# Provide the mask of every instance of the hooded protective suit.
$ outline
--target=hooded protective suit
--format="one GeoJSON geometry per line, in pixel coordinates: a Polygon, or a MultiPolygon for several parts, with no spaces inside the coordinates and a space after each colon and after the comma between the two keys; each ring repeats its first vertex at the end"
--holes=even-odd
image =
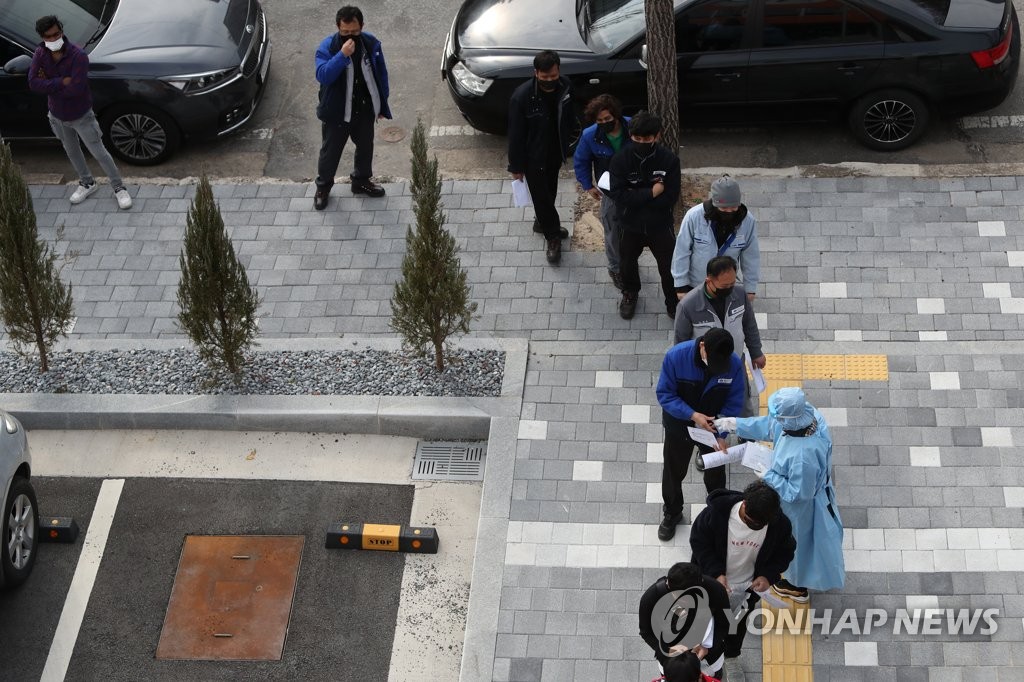
{"type": "Polygon", "coordinates": [[[803,391],[798,388],[782,388],[769,397],[769,416],[736,419],[736,433],[742,438],[774,442],[773,466],[764,474],[764,481],[779,493],[783,511],[791,522],[797,545],[794,559],[785,572],[785,577],[791,584],[815,590],[841,589],[846,581],[842,546],[843,529],[831,480],[832,458],[832,441],[828,427],[821,413],[806,401],[803,391]],[[808,436],[790,435],[785,432],[801,432],[813,424],[817,426],[808,436]]]}

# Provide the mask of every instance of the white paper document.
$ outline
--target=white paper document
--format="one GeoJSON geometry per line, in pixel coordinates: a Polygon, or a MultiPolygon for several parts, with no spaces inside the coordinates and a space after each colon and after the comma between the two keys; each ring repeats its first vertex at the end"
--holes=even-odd
{"type": "Polygon", "coordinates": [[[744,466],[762,474],[770,468],[772,463],[772,450],[754,442],[746,442],[730,447],[725,452],[719,451],[703,454],[704,465],[706,469],[734,463],[740,463],[744,466]]]}
{"type": "Polygon", "coordinates": [[[753,384],[758,394],[763,393],[766,389],[767,384],[761,369],[753,367],[749,355],[745,353],[744,356],[747,368],[753,380],[753,384]]]}
{"type": "Polygon", "coordinates": [[[692,427],[688,427],[688,431],[691,439],[696,442],[716,449],[717,451],[718,445],[717,438],[715,434],[709,431],[703,429],[692,427]]]}
{"type": "Polygon", "coordinates": [[[514,179],[511,183],[513,202],[514,207],[524,207],[532,205],[532,200],[527,183],[522,179],[514,179]]]}
{"type": "MultiPolygon", "coordinates": [[[[742,454],[741,461],[742,465],[753,470],[759,474],[764,474],[772,465],[773,451],[757,442],[748,442],[740,445],[745,446],[742,454]]],[[[706,461],[705,457],[705,466],[707,466],[706,461]]]]}
{"type": "Polygon", "coordinates": [[[603,190],[606,192],[610,191],[610,175],[608,171],[605,171],[601,176],[598,181],[597,185],[598,189],[603,190]]]}

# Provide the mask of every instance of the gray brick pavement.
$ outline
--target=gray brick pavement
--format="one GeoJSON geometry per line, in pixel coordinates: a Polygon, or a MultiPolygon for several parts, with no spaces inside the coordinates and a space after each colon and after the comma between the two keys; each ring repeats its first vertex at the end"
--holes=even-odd
{"type": "MultiPolygon", "coordinates": [[[[847,425],[833,426],[839,502],[847,528],[849,583],[845,592],[814,597],[821,608],[905,608],[909,597],[932,594],[943,606],[1000,607],[1001,627],[992,636],[950,637],[837,635],[813,640],[818,681],[1022,679],[1024,580],[1024,468],[1016,455],[1024,441],[1024,213],[1024,180],[1015,177],[923,178],[741,178],[745,201],[759,220],[763,279],[756,305],[766,352],[886,353],[891,373],[887,382],[808,381],[804,386],[817,406],[841,411],[847,425]],[[878,666],[852,667],[847,643],[866,643],[878,666]]],[[[640,592],[672,562],[689,557],[684,545],[658,554],[613,543],[613,527],[625,535],[659,521],[659,411],[650,408],[647,421],[623,423],[623,406],[656,406],[652,388],[672,326],[661,307],[653,259],[642,258],[643,290],[636,319],[621,321],[601,254],[567,251],[559,268],[547,267],[529,210],[512,208],[504,181],[462,180],[443,183],[449,228],[458,241],[480,315],[473,334],[526,337],[532,340],[521,419],[546,421],[546,440],[518,440],[508,525],[552,538],[528,556],[505,558],[492,678],[496,680],[650,680],[656,672],[647,646],[636,636],[635,608],[640,592]],[[594,557],[568,542],[580,526],[599,539],[594,557]]],[[[265,300],[259,325],[264,336],[390,335],[388,300],[400,269],[411,203],[406,186],[393,183],[382,201],[336,193],[327,212],[313,212],[309,185],[216,185],[214,189],[240,256],[265,300]]],[[[64,187],[32,187],[41,233],[49,240],[64,226],[64,248],[78,252],[62,272],[75,288],[77,338],[180,338],[174,321],[178,255],[192,186],[143,185],[131,212],[104,212],[97,201],[69,207],[64,187]]],[[[742,659],[748,671],[760,670],[760,642],[750,636],[742,659]]],[[[691,474],[683,490],[688,502],[701,502],[704,489],[691,474]]],[[[572,198],[569,183],[562,183],[562,213],[568,217],[572,198]]],[[[740,487],[752,478],[734,470],[730,485],[740,487]]]]}

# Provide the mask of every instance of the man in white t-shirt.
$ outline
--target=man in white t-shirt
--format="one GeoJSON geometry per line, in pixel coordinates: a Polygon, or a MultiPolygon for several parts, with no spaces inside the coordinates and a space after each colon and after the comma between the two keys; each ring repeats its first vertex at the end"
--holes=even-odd
{"type": "Polygon", "coordinates": [[[726,636],[724,666],[727,679],[733,682],[743,682],[744,674],[738,660],[746,632],[746,620],[763,593],[779,580],[793,558],[796,545],[788,518],[780,512],[780,498],[773,488],[759,480],[747,487],[742,493],[725,489],[715,490],[707,498],[707,507],[696,517],[691,528],[690,543],[693,554],[692,562],[699,564],[705,574],[715,577],[729,593],[731,607],[744,609],[745,613],[737,625],[736,632],[726,636]]]}

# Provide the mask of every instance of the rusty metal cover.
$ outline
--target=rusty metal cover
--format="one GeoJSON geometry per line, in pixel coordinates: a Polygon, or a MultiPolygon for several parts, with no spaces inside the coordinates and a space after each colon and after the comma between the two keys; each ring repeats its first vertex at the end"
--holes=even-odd
{"type": "Polygon", "coordinates": [[[186,536],[156,654],[156,659],[201,660],[281,660],[304,542],[304,536],[186,536]]]}

